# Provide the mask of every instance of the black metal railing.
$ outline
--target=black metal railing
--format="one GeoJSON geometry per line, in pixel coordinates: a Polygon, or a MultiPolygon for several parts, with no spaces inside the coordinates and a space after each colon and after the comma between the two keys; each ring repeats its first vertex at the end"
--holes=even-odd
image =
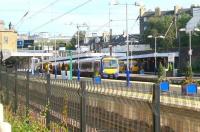
{"type": "Polygon", "coordinates": [[[153,131],[186,131],[184,130],[193,131],[198,131],[200,123],[199,113],[200,107],[200,95],[192,96],[187,96],[177,92],[166,92],[164,93],[159,91],[159,86],[152,83],[137,82],[131,83],[131,87],[126,87],[126,83],[117,81],[111,82],[102,81],[102,84],[96,84],[91,80],[83,80],[79,82],[76,80],[60,80],[51,79],[49,73],[45,76],[32,76],[27,72],[19,72],[8,69],[1,69],[0,74],[0,80],[1,100],[4,104],[12,106],[13,112],[20,116],[32,116],[33,119],[41,123],[51,131],[68,131],[95,132],[127,132],[142,131],[146,132],[153,131]]]}

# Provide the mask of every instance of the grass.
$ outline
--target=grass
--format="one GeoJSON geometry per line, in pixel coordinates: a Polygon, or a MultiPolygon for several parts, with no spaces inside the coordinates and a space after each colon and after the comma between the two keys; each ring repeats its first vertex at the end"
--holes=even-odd
{"type": "Polygon", "coordinates": [[[48,129],[43,126],[38,122],[31,119],[31,117],[27,117],[23,116],[21,117],[17,115],[13,114],[9,108],[5,107],[5,120],[11,124],[12,128],[12,132],[48,132],[48,129]]]}

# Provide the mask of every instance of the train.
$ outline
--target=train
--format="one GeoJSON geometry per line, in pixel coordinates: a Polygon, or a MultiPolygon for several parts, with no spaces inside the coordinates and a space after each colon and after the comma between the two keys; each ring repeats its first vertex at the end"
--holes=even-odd
{"type": "MultiPolygon", "coordinates": [[[[100,76],[103,78],[115,78],[117,79],[119,75],[119,61],[117,57],[109,56],[104,56],[102,57],[96,57],[76,59],[72,60],[72,72],[74,76],[77,76],[78,74],[78,68],[80,72],[80,76],[89,77],[100,76]]],[[[43,63],[43,69],[39,71],[45,71],[45,72],[49,71],[52,74],[56,74],[54,73],[61,74],[61,70],[69,71],[70,69],[70,60],[60,60],[62,61],[52,62],[47,62],[43,63]],[[55,68],[55,64],[56,66],[56,71],[55,68]]],[[[40,67],[36,69],[41,69],[42,65],[41,63],[36,66],[40,67]]]]}

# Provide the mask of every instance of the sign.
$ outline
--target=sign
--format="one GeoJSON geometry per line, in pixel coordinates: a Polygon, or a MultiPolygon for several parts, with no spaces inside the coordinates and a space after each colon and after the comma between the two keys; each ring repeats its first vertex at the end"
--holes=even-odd
{"type": "Polygon", "coordinates": [[[174,62],[174,54],[168,54],[168,62],[174,62]]]}
{"type": "Polygon", "coordinates": [[[67,49],[64,47],[59,47],[59,51],[65,51],[67,49]]]}
{"type": "Polygon", "coordinates": [[[24,48],[28,48],[29,45],[33,45],[34,44],[34,40],[24,40],[23,46],[24,48]]]}
{"type": "Polygon", "coordinates": [[[17,48],[22,48],[24,45],[24,41],[22,40],[18,40],[17,43],[17,48]]]}

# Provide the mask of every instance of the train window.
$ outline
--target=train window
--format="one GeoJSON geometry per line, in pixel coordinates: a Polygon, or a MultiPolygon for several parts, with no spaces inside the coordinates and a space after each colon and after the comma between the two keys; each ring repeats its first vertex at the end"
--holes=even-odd
{"type": "Polygon", "coordinates": [[[83,62],[85,63],[81,63],[81,69],[88,69],[88,70],[92,68],[92,62],[83,62]]]}
{"type": "Polygon", "coordinates": [[[106,60],[104,61],[103,62],[104,68],[114,68],[118,67],[118,63],[117,60],[106,60]]]}

